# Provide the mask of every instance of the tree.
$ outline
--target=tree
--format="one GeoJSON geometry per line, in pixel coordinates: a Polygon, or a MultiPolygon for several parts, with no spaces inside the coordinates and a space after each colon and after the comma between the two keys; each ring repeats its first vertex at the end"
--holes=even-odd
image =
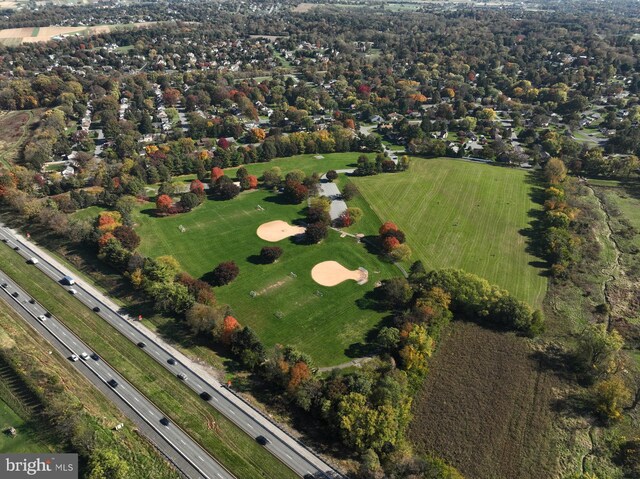
{"type": "Polygon", "coordinates": [[[241,191],[239,187],[233,183],[232,179],[226,176],[220,176],[211,189],[213,197],[220,200],[229,200],[235,198],[241,191]]]}
{"type": "Polygon", "coordinates": [[[227,262],[223,262],[218,265],[214,269],[211,274],[211,278],[210,283],[215,286],[220,286],[225,285],[229,283],[235,279],[239,273],[239,269],[237,265],[232,260],[227,262]]]}
{"type": "Polygon", "coordinates": [[[381,303],[391,309],[402,309],[412,296],[412,291],[411,287],[406,279],[401,277],[387,279],[381,282],[381,285],[374,290],[377,297],[381,303]]]}
{"type": "Polygon", "coordinates": [[[390,253],[396,248],[400,245],[400,241],[395,237],[393,236],[387,236],[383,238],[382,243],[383,250],[387,253],[390,253]]]}
{"type": "Polygon", "coordinates": [[[326,178],[331,182],[332,182],[338,178],[338,173],[334,170],[329,170],[326,174],[326,178]]]}
{"type": "Polygon", "coordinates": [[[398,246],[394,247],[390,253],[390,257],[391,257],[393,261],[398,262],[406,261],[410,259],[412,252],[411,248],[406,244],[399,244],[398,246]]]}
{"type": "Polygon", "coordinates": [[[619,421],[622,417],[622,410],[625,403],[631,399],[631,393],[624,383],[619,377],[615,376],[599,382],[592,388],[592,391],[595,411],[610,421],[619,421]]]}
{"type": "Polygon", "coordinates": [[[200,198],[204,198],[205,194],[205,190],[204,185],[201,181],[197,180],[193,180],[190,184],[190,192],[196,195],[200,198]]]}
{"type": "Polygon", "coordinates": [[[140,238],[138,234],[129,226],[122,225],[115,228],[113,232],[113,236],[120,241],[123,247],[130,251],[134,251],[140,243],[140,238]]]}
{"type": "Polygon", "coordinates": [[[386,234],[390,231],[398,231],[398,227],[393,222],[387,221],[379,228],[379,233],[381,236],[386,234]]]}
{"type": "Polygon", "coordinates": [[[195,334],[204,334],[211,333],[218,322],[222,321],[223,317],[222,311],[218,308],[213,306],[197,303],[196,303],[186,312],[186,321],[191,331],[195,334]]]}
{"type": "Polygon", "coordinates": [[[359,194],[359,192],[355,184],[348,182],[344,187],[342,191],[342,197],[345,201],[349,201],[355,197],[359,194]]]}
{"type": "Polygon", "coordinates": [[[567,169],[564,163],[560,159],[556,158],[550,158],[545,166],[544,171],[545,176],[548,182],[552,184],[558,184],[562,182],[566,177],[567,169]]]}
{"type": "Polygon", "coordinates": [[[247,176],[248,185],[249,189],[256,189],[258,186],[258,180],[257,176],[253,175],[248,175],[250,176],[247,176]]]}
{"type": "Polygon", "coordinates": [[[222,343],[226,345],[230,345],[233,336],[235,332],[241,328],[239,322],[232,316],[228,315],[224,317],[221,329],[219,334],[219,338],[222,343]]]}
{"type": "Polygon", "coordinates": [[[269,189],[275,188],[279,186],[282,180],[282,173],[280,167],[274,167],[270,169],[263,172],[263,182],[265,187],[269,189]]]}
{"type": "Polygon", "coordinates": [[[578,342],[575,354],[581,366],[589,376],[596,378],[608,375],[617,368],[618,354],[624,343],[623,337],[614,329],[608,332],[606,324],[589,324],[578,338],[578,342]]]}
{"type": "Polygon", "coordinates": [[[295,204],[299,204],[303,202],[307,197],[309,193],[307,187],[298,182],[294,181],[287,181],[286,185],[284,189],[284,194],[291,203],[295,204]]]}
{"type": "Polygon", "coordinates": [[[147,292],[154,301],[154,308],[161,313],[176,315],[181,315],[185,313],[192,307],[195,302],[194,298],[190,293],[186,286],[179,283],[171,282],[154,282],[145,288],[147,292]]]}
{"type": "Polygon", "coordinates": [[[164,214],[168,213],[174,201],[167,195],[159,195],[156,200],[156,208],[159,213],[164,214]]]}
{"type": "Polygon", "coordinates": [[[222,171],[222,168],[217,168],[219,167],[215,166],[211,169],[211,184],[215,184],[221,176],[224,176],[224,171],[222,171]]]}
{"type": "Polygon", "coordinates": [[[321,241],[327,236],[328,232],[328,227],[326,223],[322,222],[317,222],[308,225],[305,232],[305,236],[308,243],[313,244],[319,243],[321,241]]]}
{"type": "Polygon", "coordinates": [[[312,376],[311,370],[307,364],[303,361],[299,361],[292,366],[289,371],[289,381],[287,385],[287,391],[290,395],[294,395],[300,386],[305,382],[309,380],[312,376]]]}
{"type": "Polygon", "coordinates": [[[346,210],[349,215],[352,224],[359,222],[362,218],[363,217],[363,213],[362,209],[355,207],[350,207],[346,210]]]}
{"type": "Polygon", "coordinates": [[[306,214],[308,223],[312,223],[321,222],[327,224],[331,222],[329,211],[321,205],[312,205],[307,208],[306,214]]]}
{"type": "Polygon", "coordinates": [[[185,193],[181,195],[181,198],[179,202],[179,206],[185,211],[189,211],[198,206],[202,202],[199,196],[193,193],[189,192],[190,193],[185,193]]]}
{"type": "Polygon", "coordinates": [[[275,246],[270,247],[268,246],[262,248],[260,252],[260,256],[264,263],[274,263],[283,253],[282,248],[275,246]]]}

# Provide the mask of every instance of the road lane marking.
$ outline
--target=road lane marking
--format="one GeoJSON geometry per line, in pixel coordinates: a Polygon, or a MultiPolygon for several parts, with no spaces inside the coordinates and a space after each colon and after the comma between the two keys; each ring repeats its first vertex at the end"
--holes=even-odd
{"type": "Polygon", "coordinates": [[[198,458],[202,461],[204,462],[205,461],[203,457],[200,455],[198,455],[198,458]]]}

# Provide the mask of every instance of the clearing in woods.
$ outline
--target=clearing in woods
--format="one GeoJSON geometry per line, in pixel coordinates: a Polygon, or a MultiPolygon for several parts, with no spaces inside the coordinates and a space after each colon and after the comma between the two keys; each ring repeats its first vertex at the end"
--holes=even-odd
{"type": "Polygon", "coordinates": [[[0,138],[0,166],[9,166],[14,162],[27,138],[30,126],[38,119],[44,110],[28,110],[24,111],[0,111],[0,130],[3,134],[0,138]]]}
{"type": "Polygon", "coordinates": [[[547,281],[543,271],[544,262],[527,252],[527,238],[524,233],[530,226],[532,212],[541,208],[531,199],[535,188],[527,171],[449,159],[425,159],[413,158],[409,171],[399,173],[352,179],[381,221],[393,221],[406,233],[407,241],[413,252],[413,259],[422,259],[427,269],[460,268],[480,276],[506,289],[519,298],[539,308],[546,291],[547,281]]]}

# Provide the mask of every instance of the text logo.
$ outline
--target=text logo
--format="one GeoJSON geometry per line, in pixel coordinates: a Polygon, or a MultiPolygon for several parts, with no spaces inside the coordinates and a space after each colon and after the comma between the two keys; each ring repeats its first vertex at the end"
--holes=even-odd
{"type": "Polygon", "coordinates": [[[33,478],[50,479],[78,479],[78,454],[52,454],[44,453],[42,454],[0,454],[0,478],[5,479],[29,479],[33,478]]]}

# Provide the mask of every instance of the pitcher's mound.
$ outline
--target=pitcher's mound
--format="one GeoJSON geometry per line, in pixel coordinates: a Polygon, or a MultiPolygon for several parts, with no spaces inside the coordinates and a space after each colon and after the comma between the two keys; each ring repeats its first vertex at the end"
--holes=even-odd
{"type": "Polygon", "coordinates": [[[283,239],[300,234],[302,234],[306,231],[304,227],[294,226],[290,225],[286,222],[281,220],[270,221],[259,226],[256,233],[263,240],[271,242],[277,242],[283,239]]]}
{"type": "Polygon", "coordinates": [[[312,279],[322,286],[334,286],[346,280],[353,280],[361,284],[367,283],[368,277],[368,271],[362,267],[355,270],[349,270],[339,263],[335,261],[326,261],[317,264],[312,268],[311,273],[312,279]]]}

